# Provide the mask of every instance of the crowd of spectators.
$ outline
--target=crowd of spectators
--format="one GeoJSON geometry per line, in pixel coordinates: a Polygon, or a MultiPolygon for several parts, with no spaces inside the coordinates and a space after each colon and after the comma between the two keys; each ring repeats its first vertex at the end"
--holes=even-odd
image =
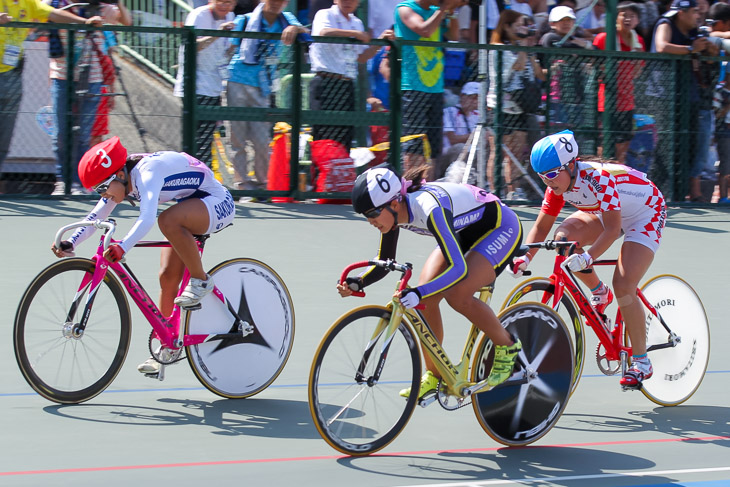
{"type": "MultiPolygon", "coordinates": [[[[721,69],[718,63],[695,62],[694,74],[690,76],[692,103],[687,125],[696,136],[688,151],[678,147],[669,127],[677,122],[676,111],[666,104],[666,65],[625,59],[617,62],[610,73],[596,57],[507,51],[501,51],[501,72],[497,74],[497,51],[489,51],[487,94],[488,134],[494,135],[498,118],[506,157],[501,162],[509,194],[520,194],[527,186],[522,177],[531,144],[545,134],[543,124],[546,116],[555,130],[572,129],[587,152],[631,165],[637,113],[649,113],[660,136],[654,148],[673,146],[674,151],[656,150],[649,170],[660,185],[668,185],[668,172],[688,175],[687,181],[674,187],[696,202],[704,199],[699,182],[713,164],[710,148],[715,143],[721,163],[720,196],[727,199],[726,173],[730,173],[730,117],[726,104],[713,109],[712,99],[721,86],[715,87],[721,69]],[[614,140],[611,149],[602,148],[601,126],[609,122],[614,140]],[[643,75],[648,81],[636,94],[636,80],[643,75]],[[542,99],[535,105],[535,98],[525,94],[538,89],[542,99]],[[502,76],[502,93],[497,94],[495,78],[502,76]],[[690,167],[681,167],[680,157],[691,157],[690,167]],[[610,99],[607,94],[608,78],[613,77],[610,99]],[[499,118],[494,113],[499,105],[502,111],[499,118]],[[544,112],[549,99],[550,112],[544,112]],[[675,160],[664,160],[672,153],[675,160]]],[[[458,157],[479,119],[475,52],[460,56],[439,47],[403,46],[401,70],[402,135],[427,134],[402,144],[404,169],[428,164],[433,180],[444,175],[449,164],[458,157]],[[453,76],[454,60],[459,63],[457,76],[453,76]]],[[[263,28],[237,27],[242,30],[280,33],[288,26],[302,27],[315,36],[342,37],[367,42],[373,38],[474,42],[479,41],[478,3],[455,0],[370,0],[367,5],[367,23],[359,17],[358,0],[311,0],[297,3],[298,19],[278,13],[280,20],[263,28]]],[[[623,52],[647,52],[716,55],[730,46],[730,35],[722,17],[724,2],[717,2],[713,11],[707,0],[640,0],[619,2],[616,23],[616,47],[623,52]],[[714,33],[702,35],[704,24],[714,33]],[[680,52],[675,46],[693,46],[680,52]]],[[[606,50],[605,0],[531,0],[487,0],[486,39],[494,45],[537,46],[556,49],[606,50]]],[[[390,109],[388,48],[312,42],[309,46],[309,60],[314,76],[308,86],[309,108],[315,110],[355,111],[356,104],[355,80],[366,71],[358,67],[367,63],[369,109],[380,111],[390,109]]],[[[272,126],[264,122],[233,122],[231,137],[238,180],[245,189],[258,188],[265,182],[272,126]]],[[[228,106],[275,106],[276,75],[266,69],[282,47],[273,40],[248,63],[242,63],[237,45],[230,65],[257,66],[255,76],[248,75],[249,86],[259,89],[240,98],[241,87],[233,70],[228,85],[228,106]]],[[[349,150],[355,138],[354,126],[317,123],[311,128],[314,140],[331,139],[349,150]]],[[[268,0],[262,5],[286,8],[285,0],[268,0]]],[[[199,157],[205,159],[210,147],[204,147],[199,157]]]]}
{"type": "MultiPolygon", "coordinates": [[[[654,147],[673,150],[656,150],[650,176],[661,188],[674,183],[675,199],[705,200],[700,179],[715,170],[711,146],[717,146],[720,198],[728,202],[727,180],[730,170],[730,86],[726,80],[724,63],[699,62],[694,54],[713,56],[730,51],[730,5],[720,0],[649,0],[621,1],[617,8],[616,47],[623,52],[652,52],[692,57],[693,63],[679,63],[680,69],[692,66],[688,76],[690,107],[686,121],[677,119],[678,98],[669,94],[667,63],[620,59],[609,73],[601,57],[565,55],[559,49],[606,50],[606,1],[600,0],[487,0],[486,38],[491,45],[538,46],[556,50],[537,53],[507,50],[489,50],[486,100],[489,137],[499,130],[506,155],[501,163],[509,193],[516,194],[527,185],[521,179],[531,144],[544,135],[543,120],[549,118],[551,130],[572,129],[584,150],[630,165],[638,111],[650,114],[659,135],[654,147]],[[680,148],[672,132],[680,122],[695,135],[689,148],[680,148]],[[601,147],[601,126],[609,122],[613,136],[613,147],[601,147]],[[686,173],[688,180],[678,183],[670,175],[686,173]],[[647,79],[640,93],[635,92],[638,78],[647,79]],[[496,77],[501,77],[501,93],[497,93],[496,77]]],[[[486,33],[479,33],[479,2],[456,0],[369,0],[364,11],[359,0],[300,0],[293,10],[286,0],[194,0],[184,24],[195,28],[280,34],[280,38],[266,40],[207,36],[197,38],[196,97],[198,105],[273,108],[281,85],[281,51],[298,37],[306,43],[312,77],[306,88],[310,110],[355,111],[357,106],[356,80],[368,73],[367,108],[378,112],[390,109],[388,47],[368,46],[370,39],[478,42],[486,33]],[[347,38],[343,43],[313,42],[309,35],[347,38]]],[[[427,164],[430,178],[440,178],[460,153],[479,121],[476,52],[404,44],[402,48],[401,79],[402,135],[426,134],[402,145],[404,170],[427,164]]],[[[72,192],[80,192],[74,163],[92,143],[100,141],[108,132],[108,114],[113,97],[99,96],[113,92],[114,68],[111,56],[115,36],[97,31],[77,34],[78,63],[74,67],[75,81],[83,83],[85,94],[74,108],[78,130],[69,138],[66,117],[57,117],[54,144],[57,161],[58,193],[64,192],[62,165],[71,156],[72,192]],[[90,66],[82,75],[79,66],[90,66]]],[[[273,124],[262,121],[231,121],[229,139],[237,189],[258,189],[266,186],[273,124]]],[[[6,29],[0,43],[0,167],[6,156],[20,99],[24,29],[6,29]]],[[[19,0],[17,11],[0,12],[0,23],[16,20],[40,20],[131,25],[132,19],[122,0],[92,13],[75,7],[63,11],[69,0],[19,0]]],[[[50,71],[52,100],[55,114],[66,114],[66,30],[51,36],[50,71]]],[[[313,140],[332,140],[349,151],[357,134],[354,126],[340,123],[312,124],[313,140]]],[[[210,163],[212,137],[220,122],[200,119],[196,128],[196,157],[210,163]]],[[[174,95],[183,95],[184,48],[180,48],[174,95]]]]}

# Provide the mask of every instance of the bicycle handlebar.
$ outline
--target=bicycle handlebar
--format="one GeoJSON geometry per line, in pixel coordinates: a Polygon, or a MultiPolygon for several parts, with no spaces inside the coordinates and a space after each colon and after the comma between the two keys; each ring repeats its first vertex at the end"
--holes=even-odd
{"type": "MultiPolygon", "coordinates": [[[[351,264],[343,270],[339,283],[346,283],[346,278],[351,271],[355,269],[370,266],[374,266],[383,268],[389,271],[398,271],[404,274],[403,275],[398,290],[403,291],[406,287],[407,283],[411,276],[412,272],[412,264],[408,263],[404,264],[400,264],[390,259],[385,260],[375,260],[363,261],[351,264]]],[[[365,297],[365,291],[353,291],[351,295],[359,297],[365,297]]]]}
{"type": "Polygon", "coordinates": [[[564,241],[548,240],[548,241],[523,244],[525,246],[529,248],[534,248],[550,250],[556,250],[568,247],[568,255],[572,254],[575,248],[580,245],[578,241],[564,241]]]}
{"type": "Polygon", "coordinates": [[[65,226],[59,229],[55,237],[55,244],[56,248],[60,248],[63,235],[70,230],[81,227],[92,226],[99,229],[106,229],[107,231],[104,237],[104,250],[106,250],[110,243],[117,224],[112,220],[97,220],[93,221],[85,221],[73,223],[65,226]]]}

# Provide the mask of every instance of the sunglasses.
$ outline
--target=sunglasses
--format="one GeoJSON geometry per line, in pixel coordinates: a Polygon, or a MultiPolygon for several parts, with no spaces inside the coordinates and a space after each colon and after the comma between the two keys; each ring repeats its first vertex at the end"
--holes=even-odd
{"type": "Polygon", "coordinates": [[[562,170],[563,170],[568,166],[564,165],[556,169],[542,173],[538,173],[539,176],[544,180],[552,180],[556,178],[562,170]]]}
{"type": "Polygon", "coordinates": [[[373,219],[379,217],[382,212],[385,206],[384,204],[383,206],[377,207],[369,210],[363,213],[364,216],[369,219],[373,219]]]}
{"type": "Polygon", "coordinates": [[[119,179],[115,176],[117,175],[112,175],[111,177],[92,188],[95,192],[101,195],[108,191],[110,185],[114,180],[118,180],[119,179]]]}

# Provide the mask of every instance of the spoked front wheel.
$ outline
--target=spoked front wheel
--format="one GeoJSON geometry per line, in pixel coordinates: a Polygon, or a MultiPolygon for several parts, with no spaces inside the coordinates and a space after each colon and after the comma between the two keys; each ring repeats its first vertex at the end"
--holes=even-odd
{"type": "Polygon", "coordinates": [[[648,354],[653,366],[653,376],[643,382],[642,391],[652,402],[665,406],[671,406],[680,404],[690,398],[703,380],[708,363],[710,350],[710,336],[708,319],[701,300],[690,285],[680,278],[672,275],[661,275],[651,279],[642,287],[642,291],[647,299],[657,310],[670,330],[677,338],[675,346],[651,350],[651,348],[668,344],[673,338],[656,317],[647,311],[646,329],[648,354]]]}
{"type": "Polygon", "coordinates": [[[420,354],[417,342],[407,325],[403,321],[388,343],[384,332],[391,315],[387,308],[379,306],[365,306],[345,314],[327,332],[315,355],[309,379],[309,404],[315,426],[326,442],[339,451],[351,455],[366,455],[380,450],[396,438],[410,418],[415,407],[420,383],[420,354]],[[408,398],[400,397],[399,391],[408,387],[412,389],[408,398]],[[372,380],[379,373],[379,380],[372,380]]]}
{"type": "Polygon", "coordinates": [[[239,258],[222,262],[209,271],[215,285],[227,299],[243,322],[239,324],[226,305],[212,292],[201,301],[202,309],[186,313],[185,328],[186,335],[201,335],[210,337],[205,342],[187,347],[187,357],[192,370],[203,385],[214,393],[227,398],[246,398],[258,393],[272,383],[281,372],[290,354],[294,336],[294,309],[288,289],[275,271],[265,264],[253,259],[239,258]]]}
{"type": "Polygon", "coordinates": [[[59,261],[44,269],[30,284],[23,296],[16,314],[14,329],[14,345],[16,360],[24,377],[30,386],[43,397],[58,403],[79,403],[95,397],[111,383],[122,367],[130,343],[130,318],[128,305],[122,286],[109,272],[97,289],[85,330],[77,328],[84,310],[95,265],[90,259],[72,258],[59,261]]]}
{"type": "MultiPolygon", "coordinates": [[[[575,302],[570,294],[566,292],[562,296],[560,301],[555,309],[569,329],[574,347],[574,366],[572,392],[576,389],[581,377],[585,358],[584,327],[581,315],[575,302]]],[[[502,306],[502,310],[521,301],[537,301],[552,307],[555,285],[549,278],[539,277],[533,277],[521,283],[509,293],[502,306]]]]}
{"type": "MultiPolygon", "coordinates": [[[[493,389],[478,393],[473,397],[473,407],[478,420],[487,434],[498,442],[510,446],[524,446],[540,439],[556,424],[566,405],[571,393],[571,378],[574,367],[570,335],[565,324],[557,313],[548,306],[534,302],[521,302],[502,311],[499,315],[500,322],[507,330],[520,339],[523,347],[520,356],[523,366],[516,364],[512,377],[493,389]]],[[[476,382],[486,379],[491,369],[494,356],[492,342],[484,335],[477,348],[472,369],[472,381],[476,382]]]]}

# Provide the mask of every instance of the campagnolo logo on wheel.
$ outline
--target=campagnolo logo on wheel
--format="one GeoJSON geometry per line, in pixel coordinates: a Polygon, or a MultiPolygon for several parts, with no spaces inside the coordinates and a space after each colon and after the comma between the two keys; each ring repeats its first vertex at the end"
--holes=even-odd
{"type": "Polygon", "coordinates": [[[525,309],[520,309],[520,311],[515,313],[511,313],[503,318],[501,321],[503,326],[506,327],[510,324],[525,319],[532,318],[536,318],[549,324],[550,327],[554,329],[558,329],[558,324],[555,320],[552,315],[545,312],[541,309],[537,308],[531,308],[525,309]]]}
{"type": "Polygon", "coordinates": [[[521,439],[527,439],[540,433],[557,415],[561,408],[561,402],[556,402],[549,416],[535,427],[528,430],[516,432],[514,436],[516,440],[521,439]]]}

